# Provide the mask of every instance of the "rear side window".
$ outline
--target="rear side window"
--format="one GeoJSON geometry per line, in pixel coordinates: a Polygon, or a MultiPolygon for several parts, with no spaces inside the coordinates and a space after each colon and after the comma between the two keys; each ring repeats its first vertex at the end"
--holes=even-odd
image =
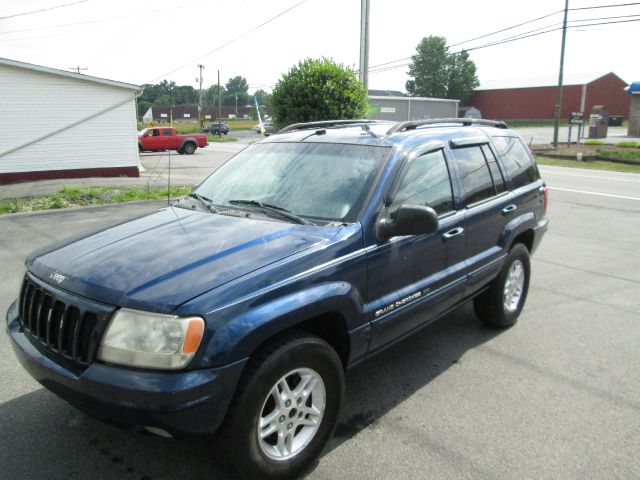
{"type": "Polygon", "coordinates": [[[172,130],[170,129],[163,129],[163,135],[166,136],[171,136],[172,134],[172,130]]]}
{"type": "Polygon", "coordinates": [[[466,206],[491,197],[495,195],[494,185],[487,161],[480,146],[473,146],[471,147],[457,148],[453,150],[458,167],[460,176],[462,180],[466,206]]]}
{"type": "Polygon", "coordinates": [[[391,206],[390,210],[392,217],[402,204],[418,205],[431,207],[440,215],[453,210],[453,198],[450,177],[444,156],[442,151],[435,151],[418,157],[412,160],[402,179],[391,206]]]}
{"type": "Polygon", "coordinates": [[[518,137],[492,137],[493,142],[502,158],[506,171],[512,182],[514,188],[516,188],[529,184],[538,180],[539,178],[538,172],[526,147],[518,137]]]}

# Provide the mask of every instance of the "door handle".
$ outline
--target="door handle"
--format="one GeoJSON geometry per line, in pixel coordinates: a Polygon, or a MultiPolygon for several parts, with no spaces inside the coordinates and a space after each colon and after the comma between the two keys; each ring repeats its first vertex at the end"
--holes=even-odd
{"type": "Polygon", "coordinates": [[[447,232],[442,235],[444,241],[446,241],[456,236],[460,235],[464,232],[464,228],[460,227],[457,227],[447,232]]]}
{"type": "Polygon", "coordinates": [[[503,216],[504,215],[506,215],[516,210],[517,208],[518,207],[514,204],[512,204],[502,209],[503,216]]]}

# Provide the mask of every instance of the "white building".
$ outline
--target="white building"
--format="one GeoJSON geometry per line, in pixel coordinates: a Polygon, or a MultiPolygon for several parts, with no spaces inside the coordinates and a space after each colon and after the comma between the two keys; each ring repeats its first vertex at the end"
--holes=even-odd
{"type": "Polygon", "coordinates": [[[136,134],[136,98],[141,94],[141,87],[133,85],[0,58],[0,160],[0,184],[55,178],[75,178],[115,176],[139,176],[139,158],[136,134]]]}

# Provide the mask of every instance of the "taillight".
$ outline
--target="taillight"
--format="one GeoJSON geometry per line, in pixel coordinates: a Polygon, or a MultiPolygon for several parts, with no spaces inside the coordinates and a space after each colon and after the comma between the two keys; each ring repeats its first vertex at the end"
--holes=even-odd
{"type": "Polygon", "coordinates": [[[543,207],[544,213],[546,216],[548,204],[549,188],[548,186],[545,186],[543,190],[543,207]]]}

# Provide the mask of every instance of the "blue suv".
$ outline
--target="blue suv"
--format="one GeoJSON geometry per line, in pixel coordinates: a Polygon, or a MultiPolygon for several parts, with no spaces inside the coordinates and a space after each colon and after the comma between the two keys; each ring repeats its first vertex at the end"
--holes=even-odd
{"type": "Polygon", "coordinates": [[[480,320],[493,328],[514,325],[525,303],[530,279],[530,257],[547,229],[547,190],[527,146],[504,123],[483,120],[443,119],[411,122],[339,121],[293,125],[236,155],[179,202],[148,215],[39,250],[29,256],[19,298],[8,310],[7,327],[18,360],[44,387],[97,418],[167,436],[217,432],[232,464],[247,478],[292,477],[302,472],[321,452],[335,429],[344,397],[344,371],[471,299],[480,320]]]}

